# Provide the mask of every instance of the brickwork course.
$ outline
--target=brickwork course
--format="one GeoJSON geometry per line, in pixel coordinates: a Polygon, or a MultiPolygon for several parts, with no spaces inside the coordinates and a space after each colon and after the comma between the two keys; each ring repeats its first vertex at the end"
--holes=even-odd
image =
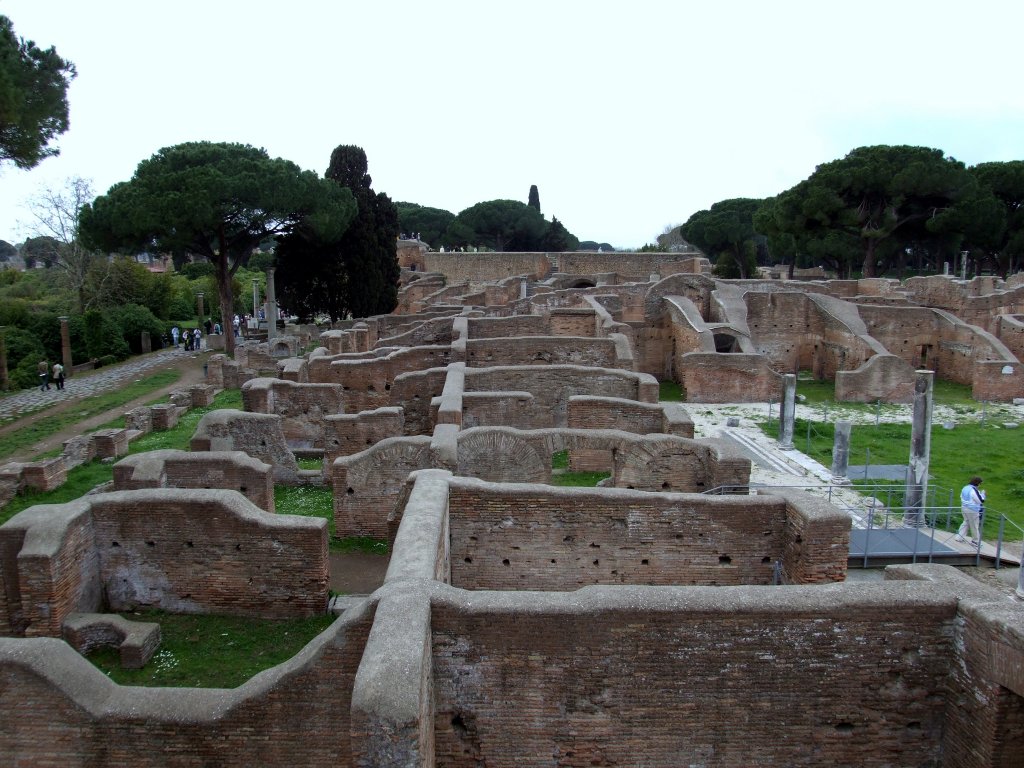
{"type": "MultiPolygon", "coordinates": [[[[406,271],[397,314],[342,322],[320,337],[321,348],[297,358],[309,330],[293,328],[271,346],[245,342],[234,359],[211,357],[208,387],[242,387],[246,411],[217,411],[203,417],[188,454],[169,453],[120,460],[117,491],[25,511],[0,528],[0,750],[15,765],[600,766],[1010,766],[1024,754],[1024,608],[946,565],[891,566],[878,584],[846,581],[851,517],[817,495],[782,489],[749,495],[746,484],[766,476],[731,444],[708,434],[698,403],[778,401],[783,374],[803,370],[834,382],[843,399],[904,401],[920,365],[996,401],[1024,397],[1019,352],[1024,286],[1019,280],[715,281],[694,254],[435,254],[419,248],[403,255],[406,271]],[[232,690],[141,689],[114,685],[70,646],[115,645],[136,665],[153,652],[157,630],[104,619],[105,611],[142,602],[177,609],[262,616],[309,615],[327,607],[327,521],[274,515],[270,479],[280,484],[330,484],[336,535],[386,537],[393,552],[383,586],[368,597],[348,600],[335,623],[293,658],[232,690]],[[552,457],[562,450],[571,469],[608,472],[602,488],[551,487],[552,457]],[[686,388],[687,404],[658,403],[658,379],[673,379],[686,388]],[[323,473],[297,469],[296,452],[322,452],[323,473]]],[[[118,456],[120,435],[106,435],[90,448],[118,456]]],[[[40,468],[40,483],[59,482],[57,466],[40,468]]]]}

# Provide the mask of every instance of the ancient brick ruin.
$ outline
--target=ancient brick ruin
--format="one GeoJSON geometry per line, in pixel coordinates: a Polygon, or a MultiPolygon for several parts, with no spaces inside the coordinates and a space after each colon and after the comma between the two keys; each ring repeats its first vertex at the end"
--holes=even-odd
{"type": "MultiPolygon", "coordinates": [[[[994,401],[1023,397],[1024,282],[921,277],[908,281],[715,281],[700,259],[662,254],[437,254],[404,252],[405,282],[396,314],[347,322],[321,334],[319,348],[301,356],[312,328],[210,360],[209,387],[241,387],[245,410],[209,412],[199,424],[188,453],[164,451],[119,460],[114,491],[63,505],[28,509],[0,528],[0,728],[0,753],[25,762],[62,765],[657,766],[841,765],[1008,766],[1024,751],[1024,610],[948,566],[895,566],[879,584],[846,584],[851,519],[825,502],[798,491],[746,492],[751,464],[727,443],[695,434],[686,404],[658,402],[658,379],[681,383],[689,402],[778,401],[783,374],[808,369],[846,400],[907,400],[920,366],[994,401]],[[307,615],[327,609],[327,521],[274,515],[272,484],[331,486],[336,536],[366,535],[389,540],[393,552],[383,587],[348,608],[298,655],[231,690],[148,690],[115,685],[73,650],[114,642],[132,665],[151,653],[159,634],[103,618],[126,604],[267,616],[307,615]],[[608,473],[600,488],[550,486],[553,457],[563,451],[570,469],[608,473]],[[323,471],[299,469],[298,456],[324,456],[323,471]]],[[[119,457],[116,436],[103,436],[93,447],[119,457]]]]}

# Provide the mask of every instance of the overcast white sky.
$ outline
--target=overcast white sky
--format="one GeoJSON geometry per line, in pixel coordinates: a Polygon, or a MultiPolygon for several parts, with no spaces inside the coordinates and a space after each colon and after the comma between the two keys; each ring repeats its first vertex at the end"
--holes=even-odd
{"type": "Polygon", "coordinates": [[[641,245],[720,199],[776,195],[857,146],[882,143],[934,146],[967,163],[1024,159],[1024,50],[1020,45],[1024,6],[1019,0],[839,2],[630,0],[405,1],[245,0],[0,0],[0,13],[12,18],[16,33],[73,61],[80,73],[70,87],[71,127],[57,142],[62,154],[24,172],[7,163],[0,171],[0,239],[18,243],[30,234],[25,203],[37,190],[76,175],[91,179],[98,194],[131,176],[138,163],[166,145],[198,140],[243,142],[323,174],[334,146],[351,143],[365,148],[375,189],[404,200],[457,212],[478,202],[499,198],[526,201],[531,183],[538,186],[543,214],[556,216],[578,237],[625,247],[641,245]]]}

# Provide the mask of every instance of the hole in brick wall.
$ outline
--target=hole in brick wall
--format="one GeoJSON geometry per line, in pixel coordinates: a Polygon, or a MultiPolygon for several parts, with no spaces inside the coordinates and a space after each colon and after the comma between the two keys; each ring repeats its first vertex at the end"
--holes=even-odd
{"type": "Polygon", "coordinates": [[[240,486],[239,491],[239,492],[243,493],[243,494],[247,492],[247,487],[245,486],[240,486]]]}
{"type": "Polygon", "coordinates": [[[772,535],[772,531],[770,530],[765,530],[763,533],[763,535],[767,537],[772,535]]]}
{"type": "Polygon", "coordinates": [[[727,555],[720,555],[719,558],[719,563],[724,565],[731,563],[731,558],[727,555]]]}
{"type": "Polygon", "coordinates": [[[240,543],[235,545],[237,546],[235,547],[236,551],[240,551],[242,550],[242,546],[240,543]]]}
{"type": "Polygon", "coordinates": [[[465,557],[464,560],[465,563],[470,564],[473,562],[471,557],[465,557]]]}
{"type": "Polygon", "coordinates": [[[841,722],[835,725],[835,730],[841,733],[849,733],[853,731],[854,727],[852,723],[846,722],[841,722]]]}
{"type": "Polygon", "coordinates": [[[510,560],[508,559],[503,559],[502,564],[505,566],[510,566],[510,560]]]}
{"type": "Polygon", "coordinates": [[[761,563],[766,564],[771,562],[771,558],[767,556],[763,557],[761,563]]]}
{"type": "Polygon", "coordinates": [[[346,494],[348,495],[352,495],[354,494],[354,490],[352,487],[348,487],[346,490],[346,494]]]}
{"type": "Polygon", "coordinates": [[[922,726],[920,721],[911,721],[906,724],[906,729],[911,730],[920,730],[922,726]]]}
{"type": "Polygon", "coordinates": [[[802,536],[798,535],[795,538],[795,543],[802,543],[802,536]]]}
{"type": "Polygon", "coordinates": [[[599,544],[595,542],[591,542],[589,546],[592,548],[600,548],[600,544],[599,544]]]}
{"type": "Polygon", "coordinates": [[[367,392],[376,392],[376,390],[373,384],[369,384],[367,388],[367,392]]]}
{"type": "Polygon", "coordinates": [[[553,564],[556,564],[556,559],[552,559],[549,561],[553,564]]]}
{"type": "Polygon", "coordinates": [[[186,546],[186,547],[190,548],[194,547],[193,541],[190,540],[185,542],[186,546]]]}
{"type": "Polygon", "coordinates": [[[146,541],[146,545],[149,547],[155,547],[155,542],[153,541],[146,541]]]}
{"type": "Polygon", "coordinates": [[[563,538],[563,543],[570,543],[574,541],[574,536],[572,535],[568,535],[563,538]]]}
{"type": "Polygon", "coordinates": [[[642,559],[641,563],[643,564],[641,565],[649,565],[649,559],[642,559]]]}
{"type": "Polygon", "coordinates": [[[668,482],[663,482],[661,486],[662,490],[667,490],[671,487],[670,486],[668,482]]]}
{"type": "Polygon", "coordinates": [[[627,489],[634,490],[635,488],[635,487],[631,485],[627,485],[627,489]]]}
{"type": "Polygon", "coordinates": [[[111,544],[111,546],[116,548],[120,547],[120,544],[116,541],[112,541],[111,544]]]}
{"type": "Polygon", "coordinates": [[[593,562],[593,565],[598,566],[599,564],[599,560],[595,559],[593,562]]]}
{"type": "Polygon", "coordinates": [[[390,383],[386,383],[384,388],[386,392],[391,390],[391,385],[390,383]]]}

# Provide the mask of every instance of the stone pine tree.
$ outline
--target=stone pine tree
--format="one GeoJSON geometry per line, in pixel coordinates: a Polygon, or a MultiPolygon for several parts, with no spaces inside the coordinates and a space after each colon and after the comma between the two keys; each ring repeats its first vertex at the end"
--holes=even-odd
{"type": "Polygon", "coordinates": [[[537,185],[531,185],[529,192],[528,205],[533,208],[539,213],[541,213],[541,208],[539,198],[539,193],[537,185]]]}
{"type": "Polygon", "coordinates": [[[350,191],[358,206],[357,214],[341,238],[328,243],[303,232],[295,232],[281,239],[277,248],[278,280],[282,303],[296,311],[304,319],[323,312],[335,320],[348,316],[364,317],[391,312],[397,303],[397,289],[400,270],[397,260],[398,210],[387,195],[372,191],[365,152],[360,147],[343,145],[334,149],[325,178],[350,191]]]}
{"type": "Polygon", "coordinates": [[[10,18],[0,15],[0,162],[10,161],[22,169],[32,168],[44,158],[58,154],[58,150],[50,145],[51,141],[69,128],[67,89],[76,72],[74,65],[58,56],[54,48],[40,49],[32,42],[16,37],[10,18]]]}

